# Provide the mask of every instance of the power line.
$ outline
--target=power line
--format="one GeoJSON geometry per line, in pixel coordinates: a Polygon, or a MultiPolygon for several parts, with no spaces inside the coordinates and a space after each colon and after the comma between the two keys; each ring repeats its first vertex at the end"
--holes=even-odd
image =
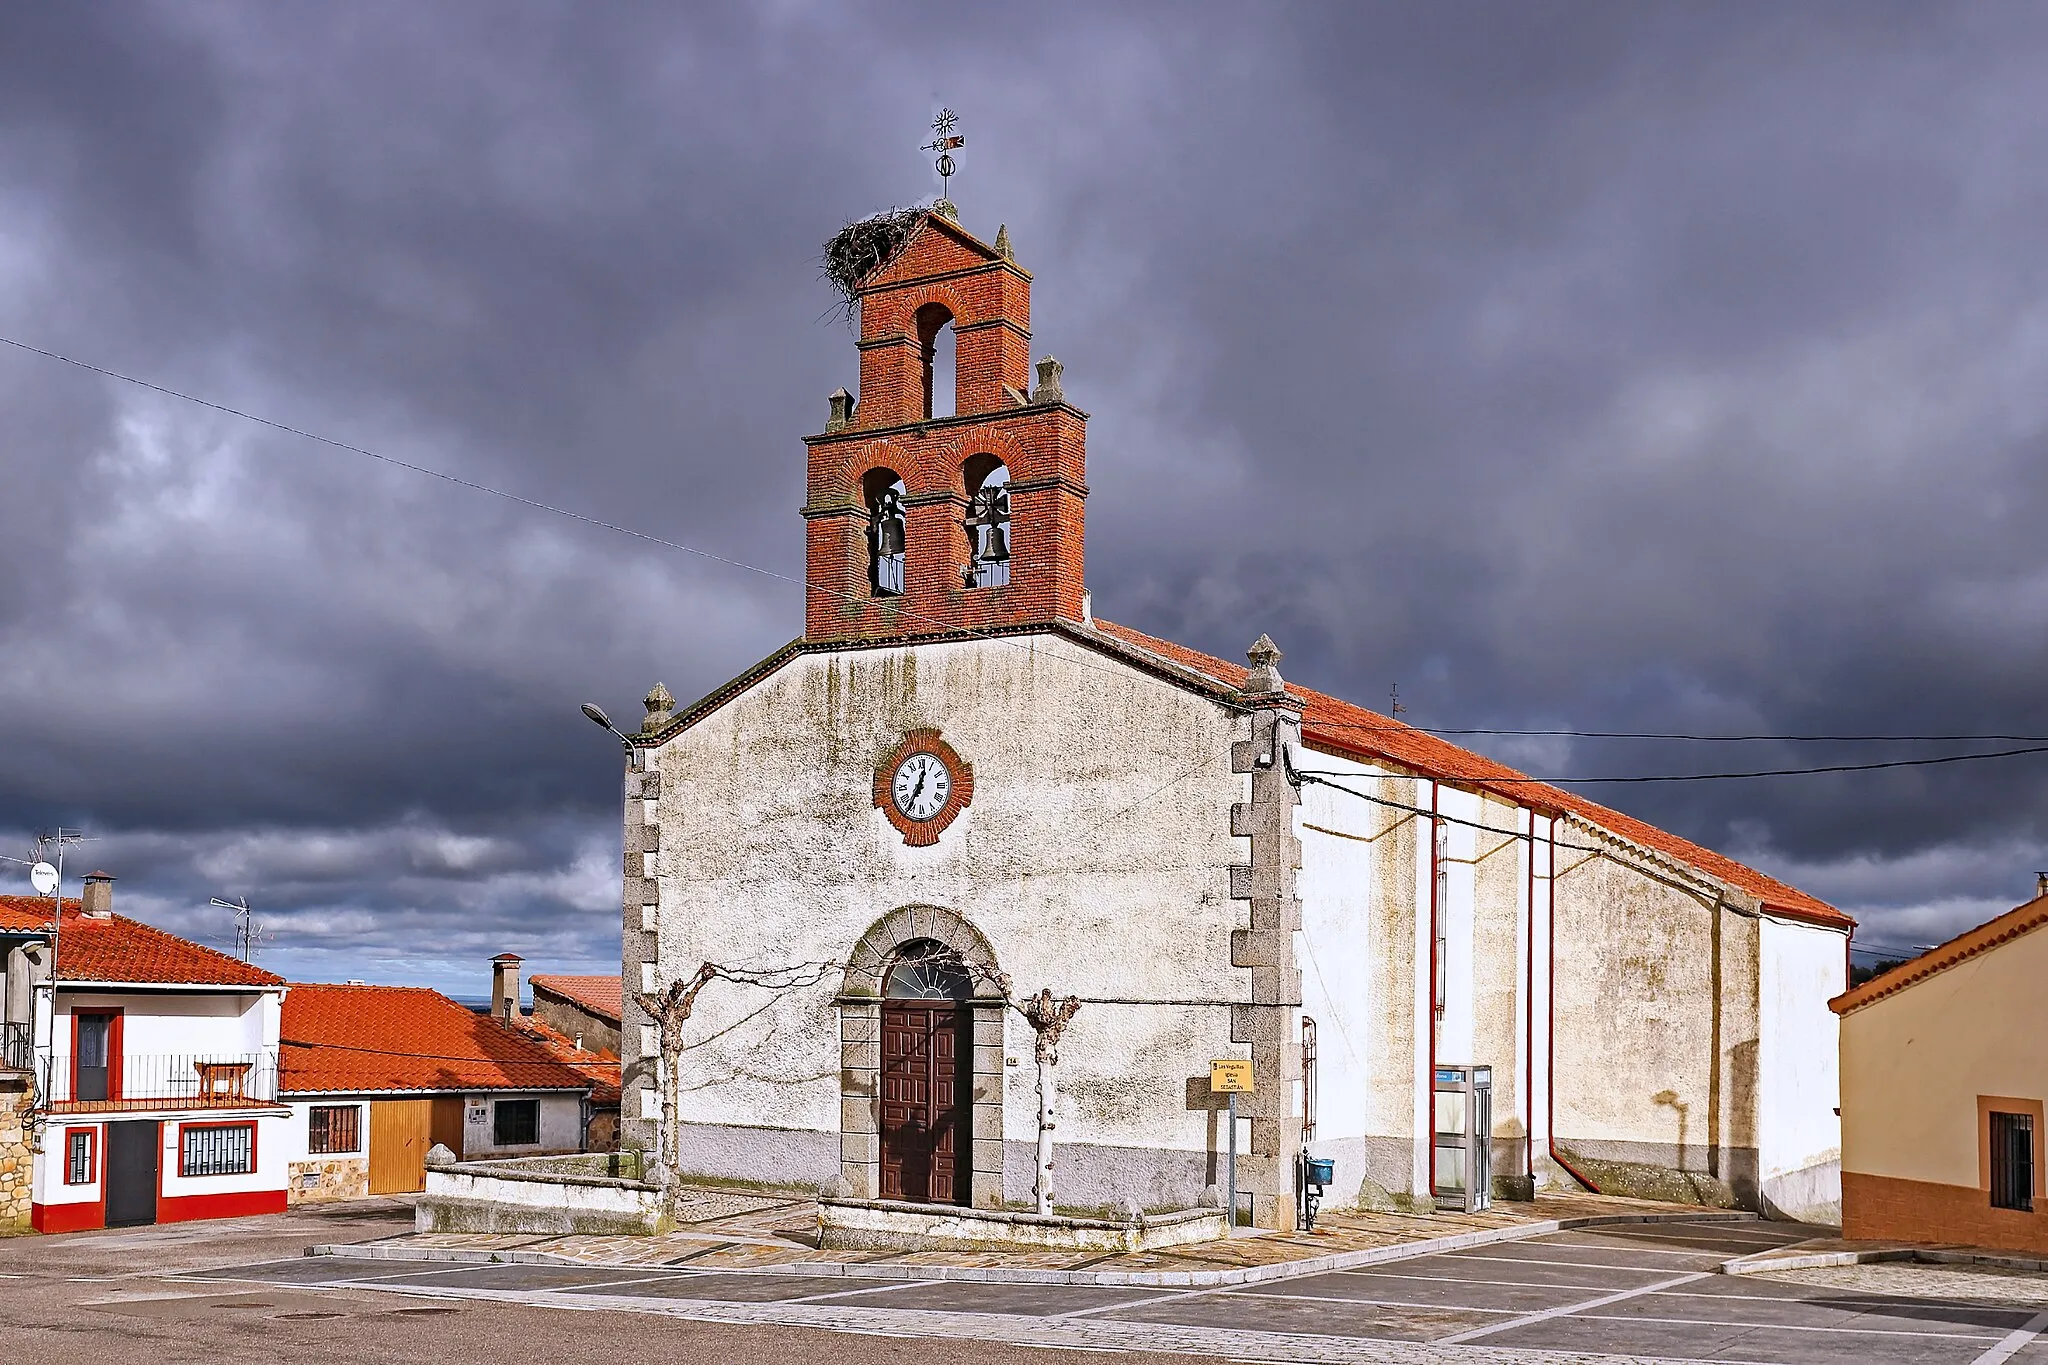
{"type": "Polygon", "coordinates": [[[1597,783],[1677,783],[1857,772],[1991,760],[2048,752],[2048,744],[1989,752],[1861,763],[1723,773],[1622,776],[1557,777],[1476,777],[1468,780],[1492,785],[1529,784],[1571,785],[1597,783]]]}
{"type": "MultiPolygon", "coordinates": [[[[301,428],[1,335],[1,344],[282,432],[464,488],[711,561],[850,602],[864,601],[856,594],[818,584],[583,513],[544,502],[301,428]]],[[[1061,657],[1066,663],[1131,682],[1129,672],[1100,667],[1069,656],[1051,656],[988,631],[963,628],[899,605],[898,616],[1028,652],[1039,657],[1061,657]]]]}
{"type": "Polygon", "coordinates": [[[1985,742],[2048,743],[2048,735],[1999,734],[1863,735],[1734,734],[1716,735],[1670,732],[1619,732],[1609,731],[1434,727],[1402,723],[1376,724],[1317,721],[1313,729],[1403,732],[1418,731],[1434,735],[1607,739],[1736,743],[1761,742],[1786,743],[1884,743],[1985,742]]]}
{"type": "MultiPolygon", "coordinates": [[[[307,440],[524,506],[796,586],[855,602],[859,596],[786,574],[389,455],[2,335],[0,344],[307,440]]],[[[1437,734],[1599,738],[1680,739],[1698,742],[1828,742],[2036,741],[2048,736],[1706,736],[1590,731],[1544,731],[1467,728],[1443,729],[1395,724],[1318,723],[1314,729],[1417,730],[1437,734]]],[[[1863,771],[1993,759],[2048,752],[2048,742],[1998,752],[1804,768],[1709,774],[1484,779],[1494,783],[1651,783],[1709,781],[1863,771]]],[[[965,634],[1039,655],[1037,650],[988,632],[969,629],[965,634]]],[[[1129,674],[1063,655],[1064,662],[1129,681],[1129,674]]],[[[899,606],[898,615],[953,630],[953,624],[899,606]]]]}

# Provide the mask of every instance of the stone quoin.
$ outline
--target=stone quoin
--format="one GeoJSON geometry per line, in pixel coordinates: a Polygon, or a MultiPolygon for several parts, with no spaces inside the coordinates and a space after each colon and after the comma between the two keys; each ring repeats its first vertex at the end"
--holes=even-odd
{"type": "Polygon", "coordinates": [[[1080,998],[1058,1052],[1054,1190],[1065,1208],[1194,1208],[1224,1177],[1225,1099],[1208,1088],[1212,1060],[1250,1059],[1255,1088],[1240,1098],[1239,1181],[1257,1225],[1293,1226],[1302,1151],[1337,1163],[1324,1203],[1426,1208],[1458,1175],[1433,1142],[1432,1078],[1438,1065],[1492,1068],[1490,1151],[1497,1190],[1572,1183],[1827,1218],[1840,1200],[1834,1019],[1825,1002],[1842,989],[1850,920],[1818,900],[1713,852],[1282,676],[1280,650],[1263,637],[1237,665],[1095,618],[1084,583],[1087,415],[1068,401],[1059,362],[1032,356],[1030,276],[1001,232],[990,247],[945,213],[926,213],[857,294],[859,392],[833,394],[808,445],[804,634],[694,704],[653,703],[625,781],[625,1141],[654,1149],[660,1109],[655,1036],[630,994],[691,975],[703,961],[750,969],[829,961],[842,967],[814,989],[773,992],[721,981],[702,994],[680,1065],[682,1163],[694,1173],[829,1188],[840,1199],[1028,1206],[1038,1122],[1031,1029],[1001,995],[1080,998]],[[890,780],[908,739],[940,734],[973,787],[926,843],[906,836],[933,789],[890,780]],[[933,417],[933,359],[948,326],[957,338],[953,416],[933,417]]]}

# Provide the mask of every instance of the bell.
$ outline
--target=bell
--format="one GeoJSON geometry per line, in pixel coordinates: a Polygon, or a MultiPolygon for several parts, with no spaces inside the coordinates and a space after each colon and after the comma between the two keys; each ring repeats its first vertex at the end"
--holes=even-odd
{"type": "Polygon", "coordinates": [[[1001,522],[988,527],[981,560],[988,563],[999,563],[1008,561],[1010,557],[1007,541],[1007,526],[1001,522]]]}
{"type": "Polygon", "coordinates": [[[884,558],[905,554],[906,538],[904,524],[900,516],[879,521],[874,527],[875,551],[878,556],[884,558]]]}

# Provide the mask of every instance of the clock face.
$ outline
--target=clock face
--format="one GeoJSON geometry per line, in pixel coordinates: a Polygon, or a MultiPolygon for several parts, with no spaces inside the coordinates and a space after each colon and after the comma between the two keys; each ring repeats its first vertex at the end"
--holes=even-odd
{"type": "Polygon", "coordinates": [[[891,795],[896,808],[909,820],[921,822],[933,819],[946,805],[952,791],[952,779],[946,765],[937,755],[927,752],[913,752],[896,767],[891,783],[891,795]]]}
{"type": "Polygon", "coordinates": [[[915,848],[934,845],[971,802],[974,794],[974,770],[934,727],[921,727],[909,731],[877,763],[873,771],[872,802],[903,837],[905,843],[915,848]]]}

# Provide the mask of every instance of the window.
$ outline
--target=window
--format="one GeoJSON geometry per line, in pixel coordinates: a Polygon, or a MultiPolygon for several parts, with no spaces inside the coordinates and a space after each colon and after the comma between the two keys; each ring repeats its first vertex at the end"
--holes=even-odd
{"type": "Polygon", "coordinates": [[[517,1099],[513,1100],[500,1100],[495,1103],[493,1119],[493,1142],[498,1146],[536,1145],[538,1141],[538,1099],[517,1099]]]}
{"type": "Polygon", "coordinates": [[[314,1154],[344,1154],[360,1152],[359,1129],[359,1107],[354,1105],[313,1106],[308,1115],[308,1152],[314,1154]]]}
{"type": "Polygon", "coordinates": [[[2033,1208],[2034,1174],[2034,1119],[2032,1115],[1992,1111],[1988,1114],[1990,1157],[1990,1202],[1993,1207],[2032,1212],[2033,1208]]]}
{"type": "Polygon", "coordinates": [[[252,1173],[254,1169],[255,1129],[254,1124],[210,1125],[187,1124],[181,1128],[181,1152],[179,1174],[183,1176],[208,1176],[252,1173]]]}
{"type": "Polygon", "coordinates": [[[922,417],[928,420],[956,415],[957,348],[952,315],[943,304],[931,303],[917,310],[915,318],[921,350],[922,368],[922,417]]]}
{"type": "Polygon", "coordinates": [[[884,996],[890,999],[963,1001],[972,998],[972,982],[965,964],[954,950],[933,939],[914,939],[901,946],[885,975],[884,996]]]}
{"type": "Polygon", "coordinates": [[[118,1098],[114,1076],[114,1061],[116,1037],[116,1016],[105,1012],[91,1013],[80,1012],[74,1015],[75,1049],[74,1099],[82,1101],[103,1101],[118,1098]]]}
{"type": "Polygon", "coordinates": [[[96,1129],[67,1129],[65,1140],[65,1170],[64,1183],[68,1185],[91,1184],[96,1178],[96,1129]]]}

